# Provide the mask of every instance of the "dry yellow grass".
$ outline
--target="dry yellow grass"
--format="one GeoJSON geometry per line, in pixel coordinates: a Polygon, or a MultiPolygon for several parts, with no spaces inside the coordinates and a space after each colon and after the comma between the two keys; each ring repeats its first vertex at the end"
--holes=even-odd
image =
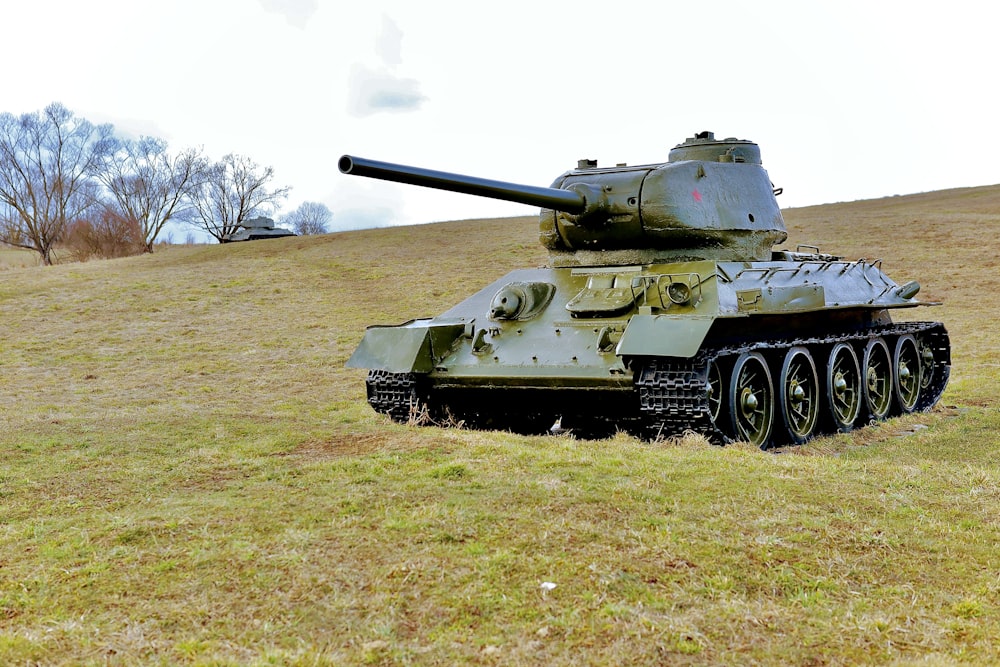
{"type": "Polygon", "coordinates": [[[742,447],[716,448],[695,437],[651,445],[622,435],[599,442],[393,425],[364,403],[363,373],[342,367],[366,326],[438,313],[515,267],[544,264],[534,218],[461,222],[222,246],[171,248],[138,258],[3,271],[0,300],[0,664],[911,664],[996,663],[1000,633],[998,415],[995,405],[1000,342],[992,330],[1000,204],[999,186],[787,211],[791,245],[806,242],[849,257],[884,258],[886,271],[900,282],[915,278],[944,306],[905,315],[946,321],[953,338],[954,375],[941,408],[774,455],[742,447]]]}
{"type": "Polygon", "coordinates": [[[17,249],[6,246],[0,245],[0,271],[17,268],[22,268],[39,265],[38,255],[29,251],[17,249]]]}

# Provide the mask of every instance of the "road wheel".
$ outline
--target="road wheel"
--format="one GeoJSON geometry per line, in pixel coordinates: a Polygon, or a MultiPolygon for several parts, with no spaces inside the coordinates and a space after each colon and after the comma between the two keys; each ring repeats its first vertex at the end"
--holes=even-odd
{"type": "Polygon", "coordinates": [[[893,389],[892,366],[887,345],[881,337],[869,341],[866,346],[862,364],[864,380],[864,391],[865,405],[869,418],[875,420],[884,420],[888,415],[892,405],[893,389]]]}
{"type": "Polygon", "coordinates": [[[919,397],[921,385],[921,359],[917,344],[914,336],[908,334],[899,337],[896,343],[893,359],[893,386],[898,408],[903,413],[909,413],[914,411],[919,397]]]}
{"type": "Polygon", "coordinates": [[[739,356],[733,368],[728,399],[732,431],[736,439],[749,442],[763,449],[769,444],[772,430],[774,409],[773,390],[771,376],[763,356],[756,352],[745,352],[739,356]]]}
{"type": "Polygon", "coordinates": [[[793,347],[786,353],[780,375],[778,404],[780,408],[785,435],[792,444],[802,444],[812,436],[816,427],[819,411],[819,386],[816,368],[812,356],[806,347],[793,347]]]}
{"type": "Polygon", "coordinates": [[[841,432],[850,432],[860,413],[861,401],[861,379],[857,357],[852,347],[848,343],[840,342],[831,349],[828,359],[826,371],[826,403],[835,429],[841,432]]]}

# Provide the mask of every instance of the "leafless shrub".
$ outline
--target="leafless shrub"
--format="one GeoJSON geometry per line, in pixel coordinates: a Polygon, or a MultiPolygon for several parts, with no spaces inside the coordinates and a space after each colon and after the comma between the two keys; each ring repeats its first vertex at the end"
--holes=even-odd
{"type": "Polygon", "coordinates": [[[69,226],[64,242],[71,258],[77,261],[86,261],[93,258],[106,259],[142,254],[146,248],[142,227],[138,222],[120,215],[112,211],[105,211],[95,220],[78,220],[69,226]]]}

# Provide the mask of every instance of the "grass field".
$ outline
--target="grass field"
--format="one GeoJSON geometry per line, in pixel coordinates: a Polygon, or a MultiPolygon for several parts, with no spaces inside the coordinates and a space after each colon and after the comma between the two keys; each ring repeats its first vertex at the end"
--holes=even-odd
{"type": "Polygon", "coordinates": [[[18,268],[32,267],[41,265],[37,254],[30,251],[0,245],[0,271],[18,268]]]}
{"type": "Polygon", "coordinates": [[[777,454],[737,446],[715,448],[696,438],[651,445],[622,435],[601,441],[399,426],[370,411],[364,399],[363,372],[342,368],[366,326],[437,314],[515,267],[545,264],[534,218],[458,222],[221,246],[173,247],[140,257],[46,267],[14,266],[0,274],[0,664],[340,665],[345,664],[763,664],[993,664],[1000,661],[1000,414],[996,406],[1000,352],[994,311],[1000,280],[1000,185],[786,211],[790,240],[852,257],[880,258],[897,283],[916,278],[943,307],[903,312],[908,318],[944,320],[953,341],[953,378],[939,408],[777,454]]]}

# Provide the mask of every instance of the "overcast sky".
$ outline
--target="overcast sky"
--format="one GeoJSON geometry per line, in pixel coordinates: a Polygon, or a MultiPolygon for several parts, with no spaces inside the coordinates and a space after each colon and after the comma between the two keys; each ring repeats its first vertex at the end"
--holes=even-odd
{"type": "Polygon", "coordinates": [[[779,204],[790,207],[1000,182],[1000,138],[996,84],[999,5],[981,1],[683,1],[554,2],[515,0],[489,3],[424,0],[38,0],[5,7],[0,52],[4,75],[0,109],[16,113],[38,110],[55,100],[94,122],[112,122],[122,134],[161,136],[175,150],[200,145],[215,160],[232,151],[274,168],[277,184],[293,187],[285,212],[305,201],[323,201],[333,212],[336,229],[535,213],[531,207],[341,175],[336,162],[342,153],[534,185],[547,185],[583,157],[604,165],[664,162],[670,148],[700,130],[757,141],[773,183],[784,188],[779,204]]]}

